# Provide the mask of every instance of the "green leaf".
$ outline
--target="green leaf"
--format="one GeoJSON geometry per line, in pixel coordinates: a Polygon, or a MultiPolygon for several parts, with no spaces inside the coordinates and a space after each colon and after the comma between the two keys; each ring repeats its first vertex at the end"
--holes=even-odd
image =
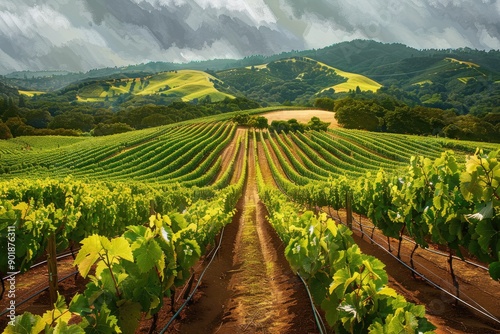
{"type": "Polygon", "coordinates": [[[45,323],[40,316],[32,314],[28,312],[26,312],[21,315],[16,317],[14,321],[14,326],[8,325],[5,329],[3,333],[6,334],[26,334],[39,333],[43,331],[45,327],[45,323]]]}
{"type": "Polygon", "coordinates": [[[495,280],[500,280],[500,262],[496,261],[498,262],[493,262],[489,264],[489,273],[491,277],[495,280]]]}
{"type": "Polygon", "coordinates": [[[384,287],[384,288],[377,292],[378,294],[387,296],[392,297],[397,297],[397,292],[393,289],[388,287],[384,287]]]}
{"type": "Polygon", "coordinates": [[[337,309],[340,303],[336,300],[328,299],[324,299],[324,300],[321,305],[321,307],[325,312],[325,317],[330,327],[334,327],[337,323],[339,320],[339,312],[337,309]]]}
{"type": "Polygon", "coordinates": [[[111,258],[121,258],[121,259],[133,262],[135,260],[134,259],[130,245],[127,240],[123,237],[118,237],[111,240],[110,248],[106,249],[108,250],[108,256],[111,258]]]}
{"type": "Polygon", "coordinates": [[[133,252],[136,259],[139,270],[143,273],[147,272],[155,266],[162,258],[163,253],[160,247],[157,242],[153,239],[152,239],[143,244],[133,252]]]}
{"type": "Polygon", "coordinates": [[[60,322],[55,328],[53,334],[85,334],[85,333],[84,329],[80,326],[76,324],[75,324],[68,326],[68,324],[64,322],[60,322]]]}
{"type": "Polygon", "coordinates": [[[483,251],[487,252],[489,248],[489,245],[493,235],[495,235],[495,230],[492,225],[491,221],[486,219],[487,220],[481,220],[478,224],[475,230],[478,235],[479,235],[478,242],[481,247],[483,251]]]}
{"type": "Polygon", "coordinates": [[[82,242],[82,246],[73,264],[77,266],[81,275],[85,278],[88,274],[91,268],[100,257],[100,251],[102,250],[101,237],[95,234],[86,238],[82,242]]]}
{"type": "Polygon", "coordinates": [[[83,315],[90,314],[92,311],[89,306],[89,304],[88,299],[84,296],[80,294],[76,294],[72,299],[69,305],[69,310],[70,312],[79,314],[83,316],[83,315]]]}
{"type": "MultiPolygon", "coordinates": [[[[342,269],[336,271],[333,277],[333,281],[330,286],[329,289],[329,293],[332,294],[338,287],[343,286],[347,280],[351,278],[351,276],[348,270],[346,269],[342,269]]],[[[338,292],[342,294],[346,290],[344,289],[345,290],[338,292]]]]}
{"type": "Polygon", "coordinates": [[[126,300],[122,300],[117,303],[118,307],[118,322],[123,331],[124,334],[134,334],[139,324],[141,316],[141,306],[139,303],[126,300]]]}
{"type": "Polygon", "coordinates": [[[86,333],[97,334],[112,334],[123,333],[118,325],[118,320],[116,316],[112,315],[109,309],[106,304],[103,304],[95,318],[91,323],[90,321],[90,326],[86,328],[86,333]]]}
{"type": "Polygon", "coordinates": [[[323,272],[317,272],[314,277],[311,277],[308,283],[313,300],[319,305],[326,297],[328,290],[329,285],[331,280],[327,274],[323,272]]]}

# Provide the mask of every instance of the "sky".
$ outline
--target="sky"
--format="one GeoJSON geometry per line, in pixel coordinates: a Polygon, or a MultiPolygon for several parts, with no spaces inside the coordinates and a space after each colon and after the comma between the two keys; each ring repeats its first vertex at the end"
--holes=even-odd
{"type": "Polygon", "coordinates": [[[86,71],[97,68],[129,65],[153,61],[184,62],[220,58],[240,58],[254,54],[269,55],[286,51],[319,48],[354,39],[369,39],[390,43],[396,42],[420,49],[469,47],[475,49],[500,49],[500,0],[232,0],[1,0],[0,5],[0,74],[26,70],[53,70],[86,71]]]}

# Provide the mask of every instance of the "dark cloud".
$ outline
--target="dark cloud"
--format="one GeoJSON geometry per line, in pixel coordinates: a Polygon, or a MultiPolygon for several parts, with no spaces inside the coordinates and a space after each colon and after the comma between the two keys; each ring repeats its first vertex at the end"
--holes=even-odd
{"type": "Polygon", "coordinates": [[[149,61],[184,61],[214,58],[241,57],[254,54],[271,54],[294,49],[317,48],[356,38],[367,38],[385,42],[401,42],[417,48],[444,48],[465,46],[481,49],[500,49],[500,4],[495,0],[361,0],[355,1],[337,0],[86,0],[3,0],[0,4],[0,73],[26,69],[64,69],[82,71],[105,66],[118,66],[149,61]]]}

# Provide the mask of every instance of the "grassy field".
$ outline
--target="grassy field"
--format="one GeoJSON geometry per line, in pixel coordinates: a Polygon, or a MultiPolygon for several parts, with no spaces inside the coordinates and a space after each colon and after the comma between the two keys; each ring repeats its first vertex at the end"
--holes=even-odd
{"type": "Polygon", "coordinates": [[[352,73],[343,71],[320,62],[317,62],[321,65],[335,70],[338,75],[347,79],[347,81],[343,83],[330,87],[325,88],[323,91],[333,88],[337,92],[349,92],[349,90],[354,90],[358,87],[363,91],[371,91],[376,92],[382,85],[375,81],[367,77],[360,74],[352,73]]]}
{"type": "Polygon", "coordinates": [[[141,82],[140,78],[135,78],[123,79],[119,82],[108,81],[106,84],[100,83],[89,85],[81,89],[78,93],[77,99],[81,102],[97,102],[102,101],[106,98],[112,100],[123,94],[129,93],[134,95],[143,96],[159,94],[178,97],[185,101],[190,101],[208,96],[214,101],[220,101],[227,97],[235,98],[231,95],[220,91],[215,88],[213,83],[219,80],[203,71],[189,70],[181,70],[173,72],[164,72],[145,78],[144,82],[141,82]]]}
{"type": "Polygon", "coordinates": [[[451,62],[454,62],[458,63],[462,65],[467,65],[469,67],[474,67],[478,68],[481,67],[477,64],[471,62],[463,61],[452,58],[444,58],[447,60],[451,62]]]}
{"type": "Polygon", "coordinates": [[[24,95],[30,97],[32,97],[36,95],[40,95],[45,94],[45,92],[39,91],[30,91],[18,90],[19,94],[24,95]]]}

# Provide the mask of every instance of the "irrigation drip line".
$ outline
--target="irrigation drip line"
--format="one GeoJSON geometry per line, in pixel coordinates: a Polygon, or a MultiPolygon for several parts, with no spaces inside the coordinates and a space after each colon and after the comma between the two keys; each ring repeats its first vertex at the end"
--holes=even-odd
{"type": "MultiPolygon", "coordinates": [[[[493,315],[487,310],[478,303],[469,297],[476,305],[483,310],[483,311],[470,304],[462,299],[458,297],[446,290],[417,271],[409,266],[403,261],[390,252],[382,245],[373,239],[365,232],[360,229],[353,227],[353,229],[357,230],[382,249],[408,269],[422,278],[427,282],[439,290],[445,293],[450,296],[483,315],[500,324],[500,320],[493,315]]],[[[333,220],[339,221],[343,224],[340,220],[332,216],[330,216],[333,220]]],[[[426,268],[430,272],[435,275],[432,271],[426,268]]],[[[413,241],[410,238],[409,241],[413,241]]],[[[421,266],[425,268],[425,266],[421,266]]]]}
{"type": "MultiPolygon", "coordinates": [[[[471,261],[466,259],[463,259],[457,256],[453,255],[453,259],[459,260],[466,263],[486,271],[490,270],[488,268],[480,264],[471,261]]],[[[449,258],[449,254],[438,251],[429,248],[419,247],[422,249],[429,252],[449,258]]],[[[357,224],[367,228],[373,229],[377,228],[376,226],[372,226],[364,224],[363,224],[359,221],[353,215],[353,219],[357,224]]],[[[408,237],[404,236],[402,237],[407,241],[413,243],[411,244],[416,244],[416,242],[412,239],[408,237]]],[[[324,209],[323,212],[325,212],[324,209]]]]}
{"type": "Polygon", "coordinates": [[[221,231],[219,243],[212,256],[209,262],[201,274],[193,290],[188,297],[169,321],[165,326],[160,332],[160,334],[164,334],[169,327],[173,322],[180,314],[185,307],[192,298],[200,285],[203,277],[205,273],[208,269],[215,258],[221,246],[225,228],[224,226],[221,231]]]}
{"type": "MultiPolygon", "coordinates": [[[[500,320],[491,314],[486,310],[482,311],[464,300],[456,296],[424,276],[424,275],[412,268],[403,261],[395,256],[395,255],[391,253],[383,246],[370,237],[369,235],[359,229],[356,228],[356,230],[363,234],[367,236],[367,238],[382,249],[408,269],[442,292],[452,297],[470,308],[483,315],[500,324],[500,320]]],[[[484,309],[481,305],[480,307],[484,309]]],[[[474,303],[478,303],[474,301],[474,303]]]]}
{"type": "MultiPolygon", "coordinates": [[[[76,249],[75,251],[67,253],[64,253],[56,257],[57,260],[67,257],[79,251],[79,249],[76,249]]],[[[39,266],[47,263],[48,261],[49,260],[45,260],[30,266],[29,270],[31,270],[39,266]]],[[[22,272],[18,271],[1,278],[3,280],[5,280],[12,277],[17,275],[21,273],[22,272]]]]}
{"type": "Polygon", "coordinates": [[[318,311],[314,303],[312,296],[308,287],[305,281],[301,276],[300,274],[297,274],[298,278],[299,277],[303,284],[307,292],[311,305],[317,326],[321,334],[327,333],[327,330],[320,313],[318,311]]]}
{"type": "MultiPolygon", "coordinates": [[[[43,289],[31,295],[27,298],[20,302],[16,302],[16,307],[17,307],[25,303],[30,300],[39,295],[50,288],[48,286],[43,289]]],[[[58,283],[59,283],[78,273],[78,271],[75,271],[70,274],[59,279],[58,278],[58,283]]],[[[0,317],[9,312],[10,310],[5,309],[1,314],[0,312],[0,317]]]]}

